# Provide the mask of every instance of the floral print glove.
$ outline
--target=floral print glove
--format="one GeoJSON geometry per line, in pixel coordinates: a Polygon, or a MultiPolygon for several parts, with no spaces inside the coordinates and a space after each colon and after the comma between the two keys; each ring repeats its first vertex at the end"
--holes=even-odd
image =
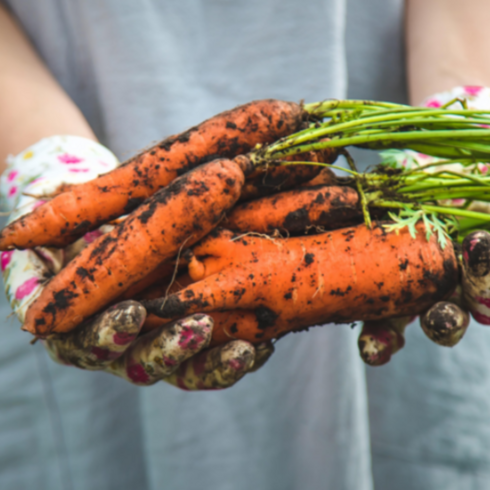
{"type": "MultiPolygon", "coordinates": [[[[266,361],[274,349],[269,343],[256,348],[247,342],[235,341],[210,350],[204,350],[210,342],[213,324],[210,316],[197,314],[138,337],[147,313],[139,302],[128,300],[117,304],[81,325],[68,334],[52,336],[43,342],[50,356],[57,362],[90,370],[104,370],[139,385],[150,385],[162,379],[183,389],[217,389],[231,386],[248,372],[256,369],[266,361]]],[[[87,181],[118,166],[119,162],[113,153],[95,141],[73,136],[54,136],[40,141],[15,157],[9,157],[7,169],[0,179],[0,194],[4,205],[10,212],[10,222],[37,207],[59,188],[87,181]]],[[[35,300],[46,282],[89,243],[110,229],[112,225],[104,225],[98,230],[89,233],[65,249],[39,247],[34,250],[17,250],[1,252],[0,261],[6,294],[13,310],[22,323],[29,304],[35,300]]]]}
{"type": "MultiPolygon", "coordinates": [[[[420,318],[421,327],[429,338],[440,345],[452,347],[462,338],[470,322],[470,313],[476,321],[482,324],[490,325],[490,233],[483,231],[476,231],[465,237],[461,249],[459,260],[461,268],[461,283],[447,301],[436,303],[420,318]]],[[[407,317],[365,323],[359,338],[359,348],[364,361],[371,365],[382,365],[405,344],[403,336],[405,328],[414,318],[407,317]]],[[[448,107],[457,108],[461,103],[454,99],[465,100],[468,108],[490,110],[490,88],[475,86],[462,86],[427,98],[422,105],[428,107],[439,108],[453,102],[448,107]]],[[[405,151],[390,152],[390,158],[395,158],[402,166],[425,166],[440,159],[405,149],[405,151]]],[[[486,175],[490,167],[488,163],[483,162],[467,167],[457,164],[451,164],[451,169],[461,172],[472,170],[486,175]]],[[[474,202],[467,208],[486,213],[490,213],[490,203],[474,202]]],[[[451,206],[466,205],[465,200],[452,200],[451,206]]],[[[444,170],[445,166],[437,166],[437,171],[444,170]]],[[[427,171],[432,172],[435,167],[428,167],[427,171]]]]}

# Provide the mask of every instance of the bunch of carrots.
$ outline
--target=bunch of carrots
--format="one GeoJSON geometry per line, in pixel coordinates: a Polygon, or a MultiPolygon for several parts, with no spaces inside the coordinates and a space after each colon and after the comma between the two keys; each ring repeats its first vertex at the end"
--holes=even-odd
{"type": "Polygon", "coordinates": [[[490,226],[490,215],[471,210],[472,201],[490,201],[490,178],[479,172],[477,163],[490,160],[490,115],[484,111],[468,110],[461,101],[461,109],[427,109],[373,101],[333,100],[303,105],[275,100],[261,100],[224,112],[181,134],[168,138],[112,171],[86,183],[71,186],[4,228],[0,234],[0,250],[68,246],[99,226],[121,217],[112,230],[88,245],[48,282],[28,308],[23,328],[41,338],[70,331],[111,304],[130,297],[142,302],[148,313],[143,332],[196,312],[208,313],[214,318],[213,345],[237,338],[257,343],[313,326],[333,322],[375,321],[420,313],[452,294],[458,282],[458,261],[453,243],[472,231],[490,226]],[[351,146],[387,151],[382,162],[368,173],[359,172],[347,149],[351,146]],[[400,167],[392,157],[400,149],[409,149],[437,157],[429,167],[400,167]],[[469,204],[461,208],[440,203],[462,198],[469,204]],[[335,162],[342,154],[350,168],[338,167],[335,162]],[[454,162],[466,166],[464,173],[449,169],[454,162]],[[333,173],[332,168],[344,172],[344,177],[333,173]]]}

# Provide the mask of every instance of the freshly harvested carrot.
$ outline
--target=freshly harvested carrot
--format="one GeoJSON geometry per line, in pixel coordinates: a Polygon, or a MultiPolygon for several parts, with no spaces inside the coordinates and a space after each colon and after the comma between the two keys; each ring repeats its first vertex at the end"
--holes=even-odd
{"type": "MultiPolygon", "coordinates": [[[[229,340],[233,340],[238,329],[255,330],[258,326],[257,317],[253,311],[239,310],[216,312],[210,312],[209,315],[213,319],[215,334],[210,346],[218,345],[229,340]]],[[[163,278],[155,285],[136,295],[134,299],[138,301],[159,298],[179,291],[194,282],[188,274],[181,274],[172,284],[168,278],[163,278]]],[[[167,321],[153,314],[148,314],[142,327],[141,331],[146,332],[164,326],[167,321]]]]}
{"type": "Polygon", "coordinates": [[[214,232],[193,249],[196,259],[189,267],[189,273],[196,282],[164,299],[141,301],[148,311],[169,321],[193,313],[242,309],[255,312],[258,327],[250,330],[237,326],[236,338],[257,342],[278,337],[292,331],[327,322],[345,323],[361,319],[371,320],[395,316],[416,314],[449,295],[457,283],[458,273],[456,258],[452,245],[448,240],[443,251],[433,234],[427,242],[424,226],[419,225],[415,240],[406,228],[397,233],[387,233],[379,222],[369,230],[364,224],[318,235],[285,239],[272,239],[249,236],[240,238],[228,231],[214,232]]]}
{"type": "Polygon", "coordinates": [[[222,224],[226,228],[238,232],[248,232],[271,233],[275,230],[284,231],[292,233],[303,232],[313,226],[331,229],[349,226],[362,220],[362,212],[358,204],[358,192],[349,187],[322,186],[318,187],[305,187],[276,194],[238,205],[234,207],[222,224]]]}
{"type": "MultiPolygon", "coordinates": [[[[278,192],[290,189],[303,183],[310,181],[318,175],[325,168],[317,165],[306,165],[297,164],[291,165],[260,167],[248,176],[239,201],[245,201],[277,193],[278,192]]],[[[338,154],[335,149],[330,148],[323,150],[303,153],[283,158],[287,161],[304,161],[324,163],[332,163],[336,159],[338,154]]]]}
{"type": "Polygon", "coordinates": [[[132,285],[141,280],[166,260],[173,258],[181,248],[194,244],[216,226],[223,214],[231,208],[238,198],[245,179],[240,163],[247,164],[249,160],[238,158],[234,160],[217,160],[201,166],[185,174],[155,194],[112,231],[101,237],[88,246],[63,269],[49,281],[38,297],[27,310],[23,329],[42,337],[55,332],[67,332],[117,298],[132,285]]]}
{"type": "Polygon", "coordinates": [[[172,261],[165,261],[151,272],[126,290],[118,300],[119,301],[127,300],[135,298],[142,292],[148,289],[155,283],[166,280],[170,281],[170,279],[173,275],[176,267],[172,261]]]}
{"type": "Polygon", "coordinates": [[[329,168],[323,167],[321,171],[314,177],[310,180],[300,185],[306,187],[312,187],[320,185],[328,185],[330,186],[337,185],[338,181],[338,178],[333,171],[329,168]]]}
{"type": "Polygon", "coordinates": [[[159,189],[167,185],[178,176],[201,164],[219,157],[230,158],[249,151],[258,143],[267,143],[299,130],[303,123],[304,112],[298,104],[269,99],[251,102],[220,114],[176,136],[172,136],[134,157],[118,168],[89,182],[71,187],[69,191],[60,194],[36,209],[7,226],[0,234],[0,250],[31,248],[35,246],[65,246],[83,234],[114,218],[131,211],[159,189]]]}
{"type": "MultiPolygon", "coordinates": [[[[159,298],[179,291],[185,287],[193,283],[193,281],[187,273],[179,275],[172,283],[172,276],[166,276],[161,277],[152,285],[142,291],[138,291],[134,295],[130,290],[124,295],[137,301],[159,298]]],[[[141,330],[144,332],[160,327],[166,324],[166,322],[155,315],[149,314],[146,318],[141,330]]]]}

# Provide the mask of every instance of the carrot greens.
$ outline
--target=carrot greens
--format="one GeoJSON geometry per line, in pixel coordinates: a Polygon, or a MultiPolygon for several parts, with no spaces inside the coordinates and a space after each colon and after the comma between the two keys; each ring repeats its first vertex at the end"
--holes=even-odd
{"type": "Polygon", "coordinates": [[[407,226],[411,231],[419,221],[425,222],[428,234],[437,233],[441,241],[447,235],[459,240],[475,229],[490,228],[490,214],[481,211],[475,203],[490,203],[490,175],[486,175],[487,167],[481,163],[490,161],[490,110],[468,110],[465,100],[455,99],[440,108],[426,108],[390,103],[360,100],[329,100],[304,106],[310,117],[309,127],[252,152],[251,159],[257,166],[271,161],[280,164],[303,164],[309,162],[285,162],[284,157],[317,150],[332,149],[346,157],[350,169],[333,164],[318,164],[348,173],[345,183],[357,189],[366,225],[371,227],[371,214],[386,210],[386,216],[394,222],[386,228],[395,231],[407,226]],[[346,150],[350,146],[380,151],[381,162],[369,172],[358,172],[354,161],[346,150]]]}

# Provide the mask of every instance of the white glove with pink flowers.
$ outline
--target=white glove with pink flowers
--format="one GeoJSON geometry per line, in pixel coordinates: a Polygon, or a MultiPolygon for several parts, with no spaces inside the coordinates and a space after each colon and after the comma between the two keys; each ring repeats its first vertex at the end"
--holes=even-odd
{"type": "MultiPolygon", "coordinates": [[[[147,312],[138,301],[128,300],[115,305],[66,334],[52,336],[43,342],[51,357],[57,362],[90,370],[104,370],[139,385],[150,385],[162,379],[183,389],[218,389],[230,386],[248,372],[261,366],[274,351],[271,343],[256,347],[245,341],[234,341],[213,349],[205,350],[211,339],[213,321],[208,315],[197,314],[138,337],[147,312]]],[[[85,182],[117,167],[119,163],[115,155],[99,143],[88,139],[72,136],[54,136],[40,141],[16,156],[9,158],[7,168],[0,180],[0,193],[5,207],[11,212],[9,222],[37,207],[62,186],[85,182]]],[[[47,281],[89,243],[110,229],[112,225],[105,225],[100,229],[89,233],[65,249],[39,247],[34,250],[17,250],[1,252],[0,260],[6,294],[13,310],[22,324],[27,309],[40,293],[47,281]]]]}
{"type": "MultiPolygon", "coordinates": [[[[490,325],[490,233],[483,230],[469,234],[463,241],[459,258],[461,273],[461,282],[448,301],[440,302],[431,307],[420,319],[422,328],[429,338],[440,345],[452,347],[462,338],[470,322],[470,315],[481,324],[490,325]]],[[[359,339],[359,346],[362,358],[370,365],[381,365],[389,361],[390,357],[404,345],[403,335],[405,328],[414,318],[407,317],[365,323],[359,339]]],[[[444,107],[461,108],[461,100],[471,109],[490,110],[490,88],[475,86],[464,86],[431,96],[423,102],[423,106],[434,108],[444,107]]],[[[400,166],[424,166],[442,160],[437,158],[408,150],[389,153],[391,158],[395,158],[400,166]]],[[[473,172],[486,174],[490,168],[490,163],[482,162],[469,166],[451,163],[451,169],[460,172],[473,172]]],[[[468,204],[468,209],[490,214],[490,203],[473,202],[468,204]]],[[[454,200],[450,202],[454,206],[466,205],[465,200],[454,200]]],[[[438,172],[446,166],[436,166],[438,172]]],[[[427,171],[432,172],[435,167],[429,167],[427,171]]]]}

